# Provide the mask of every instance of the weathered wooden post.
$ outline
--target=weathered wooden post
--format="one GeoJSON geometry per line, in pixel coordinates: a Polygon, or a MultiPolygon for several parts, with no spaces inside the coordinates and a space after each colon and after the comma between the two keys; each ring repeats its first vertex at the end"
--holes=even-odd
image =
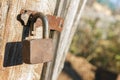
{"type": "Polygon", "coordinates": [[[59,35],[60,39],[59,37],[58,47],[56,51],[55,62],[54,61],[54,66],[51,78],[51,80],[56,80],[62,69],[64,64],[65,58],[66,56],[70,45],[73,37],[78,25],[80,20],[81,14],[84,8],[87,1],[88,0],[81,0],[83,1],[77,0],[72,0],[64,1],[66,0],[61,0],[60,3],[58,10],[58,16],[59,16],[63,17],[65,21],[64,20],[64,25],[63,30],[60,36],[59,35]]]}
{"type": "Polygon", "coordinates": [[[0,80],[40,80],[40,76],[42,71],[42,68],[43,64],[36,64],[32,65],[26,64],[21,64],[21,61],[20,46],[18,43],[12,44],[10,43],[15,42],[21,41],[22,35],[22,31],[23,27],[17,19],[17,15],[19,14],[21,9],[33,10],[43,12],[45,14],[53,14],[55,9],[56,3],[57,0],[0,0],[0,31],[1,37],[0,35],[1,40],[0,53],[0,80]],[[7,64],[7,67],[4,67],[4,61],[6,66],[7,64]],[[6,54],[7,52],[5,59],[4,58],[5,52],[6,54]],[[8,50],[5,49],[8,42],[7,48],[7,49],[8,50]],[[6,50],[6,52],[4,51],[6,50]]]}
{"type": "Polygon", "coordinates": [[[83,0],[83,4],[80,0],[1,0],[0,3],[0,80],[40,80],[40,76],[42,80],[57,80],[57,78],[62,69],[64,60],[70,44],[72,39],[72,37],[75,31],[80,18],[81,12],[87,0],[83,0]],[[22,35],[22,31],[23,27],[17,19],[17,15],[19,14],[21,9],[32,10],[43,12],[45,14],[53,14],[64,18],[65,19],[64,23],[64,27],[62,33],[60,34],[57,32],[54,33],[54,37],[53,37],[55,45],[54,60],[52,63],[48,63],[46,68],[45,71],[42,76],[41,75],[43,64],[36,64],[32,65],[28,64],[23,64],[21,63],[22,59],[20,49],[21,45],[19,45],[18,41],[21,41],[22,35]],[[80,6],[81,2],[83,5],[82,7],[80,6]],[[6,49],[6,44],[8,44],[7,47],[6,49]],[[15,42],[16,43],[13,43],[11,42],[15,42]]]}

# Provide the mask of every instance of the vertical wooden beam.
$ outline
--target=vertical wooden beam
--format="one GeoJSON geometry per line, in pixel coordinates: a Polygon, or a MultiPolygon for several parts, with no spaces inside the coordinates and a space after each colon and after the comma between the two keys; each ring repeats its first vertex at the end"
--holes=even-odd
{"type": "Polygon", "coordinates": [[[64,12],[60,12],[63,17],[65,18],[63,30],[60,36],[60,41],[57,49],[56,56],[55,65],[54,66],[52,78],[51,80],[57,80],[57,79],[59,72],[60,74],[59,69],[61,69],[63,68],[58,66],[62,65],[59,63],[61,63],[61,59],[63,59],[62,56],[63,58],[64,51],[67,43],[69,39],[69,35],[74,21],[76,13],[77,13],[77,11],[80,0],[75,0],[67,1],[63,1],[61,0],[61,5],[62,5],[60,9],[62,9],[60,10],[64,12]]]}
{"type": "Polygon", "coordinates": [[[74,34],[76,30],[81,16],[81,12],[82,12],[87,1],[88,0],[84,0],[81,7],[81,3],[80,0],[74,0],[68,1],[70,0],[66,1],[68,0],[61,0],[59,5],[58,14],[56,15],[61,16],[65,18],[63,31],[62,32],[60,36],[60,41],[58,43],[58,47],[56,49],[56,53],[55,51],[56,56],[55,57],[55,61],[53,65],[54,65],[53,72],[51,73],[53,73],[51,77],[51,80],[57,80],[57,78],[61,71],[63,67],[65,59],[67,53],[72,40],[74,34]]]}
{"type": "MultiPolygon", "coordinates": [[[[78,8],[76,16],[74,21],[73,26],[70,32],[69,39],[69,40],[64,51],[64,54],[62,58],[63,58],[61,61],[61,65],[59,67],[63,66],[61,67],[63,67],[67,53],[68,53],[69,49],[70,46],[74,35],[79,25],[80,19],[83,11],[86,4],[87,0],[85,0],[82,2],[82,6],[80,2],[79,7],[80,8],[78,8]]],[[[60,69],[59,71],[60,73],[62,69],[60,69]]]]}

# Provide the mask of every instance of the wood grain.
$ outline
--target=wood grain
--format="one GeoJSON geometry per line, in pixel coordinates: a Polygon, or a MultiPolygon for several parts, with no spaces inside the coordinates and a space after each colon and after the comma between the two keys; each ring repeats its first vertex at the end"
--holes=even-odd
{"type": "Polygon", "coordinates": [[[53,65],[54,67],[52,71],[51,80],[57,80],[58,76],[63,68],[65,59],[69,49],[72,39],[77,28],[78,24],[80,20],[81,14],[84,8],[85,4],[87,1],[88,0],[82,0],[83,1],[83,3],[81,3],[81,0],[66,0],[61,0],[59,6],[57,14],[59,16],[64,17],[65,21],[64,19],[64,24],[62,33],[61,33],[60,37],[57,38],[61,41],[58,42],[58,46],[55,53],[56,54],[55,59],[55,61],[53,65]],[[83,5],[81,7],[80,3],[81,4],[83,5]]]}
{"type": "Polygon", "coordinates": [[[36,64],[32,65],[28,64],[20,63],[22,61],[22,57],[20,52],[21,48],[19,47],[22,46],[18,43],[15,43],[21,41],[22,35],[22,31],[23,27],[20,23],[16,18],[22,8],[26,9],[39,11],[44,13],[47,14],[53,14],[54,12],[56,1],[57,0],[0,0],[0,44],[1,42],[0,47],[0,80],[39,80],[42,69],[43,64],[36,64]],[[6,60],[7,65],[8,63],[11,64],[6,67],[3,65],[6,60]],[[6,48],[6,44],[8,44],[7,47],[7,51],[6,48]],[[5,56],[6,53],[6,58],[5,56]]]}
{"type": "Polygon", "coordinates": [[[54,57],[54,61],[51,63],[49,63],[46,69],[46,72],[48,73],[45,74],[44,80],[57,80],[57,78],[63,67],[63,63],[70,44],[72,39],[72,37],[76,29],[77,24],[78,24],[80,16],[77,20],[76,18],[77,13],[79,10],[80,0],[0,0],[0,80],[39,80],[40,78],[41,73],[43,65],[44,64],[33,64],[35,65],[26,64],[22,63],[21,48],[20,42],[22,37],[22,33],[23,27],[17,19],[16,19],[21,9],[25,9],[39,11],[44,13],[45,14],[55,14],[55,15],[63,17],[65,19],[64,26],[62,33],[60,34],[56,32],[55,31],[54,38],[55,48],[54,57]],[[76,21],[77,21],[75,24],[73,23],[76,21]]]}

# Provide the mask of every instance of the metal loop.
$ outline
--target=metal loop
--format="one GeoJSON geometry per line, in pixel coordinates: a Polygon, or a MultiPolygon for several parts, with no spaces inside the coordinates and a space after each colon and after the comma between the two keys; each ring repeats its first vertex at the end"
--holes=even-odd
{"type": "Polygon", "coordinates": [[[34,24],[39,17],[42,21],[43,25],[43,38],[48,39],[49,37],[49,25],[47,17],[42,13],[39,12],[33,15],[32,16],[31,26],[32,26],[33,28],[34,24]]]}

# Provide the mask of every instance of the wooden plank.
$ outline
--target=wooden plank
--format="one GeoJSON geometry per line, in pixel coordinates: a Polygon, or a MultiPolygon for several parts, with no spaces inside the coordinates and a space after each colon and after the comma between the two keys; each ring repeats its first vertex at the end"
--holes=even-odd
{"type": "Polygon", "coordinates": [[[62,59],[63,59],[64,51],[68,41],[69,41],[69,35],[74,21],[75,17],[78,7],[80,0],[69,0],[71,1],[67,0],[69,1],[65,0],[61,0],[60,2],[60,6],[58,10],[58,12],[59,10],[58,15],[64,17],[65,18],[63,30],[61,34],[59,39],[61,40],[59,41],[57,49],[55,53],[56,54],[55,61],[53,64],[54,65],[53,68],[54,66],[52,73],[53,73],[51,77],[51,80],[57,80],[57,78],[63,67],[63,63],[62,65],[60,64],[62,59]]]}
{"type": "MultiPolygon", "coordinates": [[[[84,0],[81,5],[81,3],[80,2],[79,7],[77,11],[76,17],[74,21],[73,28],[72,26],[71,32],[69,38],[68,44],[66,46],[64,53],[65,53],[64,56],[67,54],[70,46],[75,33],[77,28],[78,28],[81,16],[82,16],[82,13],[86,4],[87,0],[84,0]]],[[[65,59],[65,56],[64,59],[63,58],[61,62],[64,63],[65,59]]]]}
{"type": "Polygon", "coordinates": [[[20,22],[18,22],[16,18],[22,8],[32,10],[40,11],[46,14],[53,14],[54,12],[56,1],[57,0],[0,0],[0,24],[0,36],[1,40],[0,53],[0,80],[39,80],[42,69],[43,64],[36,64],[32,65],[28,64],[22,64],[22,57],[20,52],[21,46],[19,43],[14,43],[20,41],[21,41],[22,32],[23,26],[21,26],[20,22]],[[6,45],[7,43],[7,47],[6,45]],[[5,59],[4,57],[5,55],[5,59]],[[6,66],[8,67],[5,67],[6,66]]]}
{"type": "Polygon", "coordinates": [[[57,80],[58,76],[60,73],[63,67],[65,59],[67,53],[72,40],[74,34],[76,30],[81,16],[81,12],[82,12],[87,1],[88,0],[83,0],[82,6],[82,8],[80,4],[81,4],[80,0],[69,0],[71,1],[67,0],[69,1],[65,0],[61,0],[59,6],[58,12],[57,12],[58,14],[56,15],[61,16],[65,18],[63,30],[60,36],[61,37],[57,37],[61,40],[58,42],[58,47],[56,49],[55,55],[56,54],[55,58],[55,62],[53,64],[53,70],[51,71],[52,75],[51,76],[51,80],[57,80]]]}

